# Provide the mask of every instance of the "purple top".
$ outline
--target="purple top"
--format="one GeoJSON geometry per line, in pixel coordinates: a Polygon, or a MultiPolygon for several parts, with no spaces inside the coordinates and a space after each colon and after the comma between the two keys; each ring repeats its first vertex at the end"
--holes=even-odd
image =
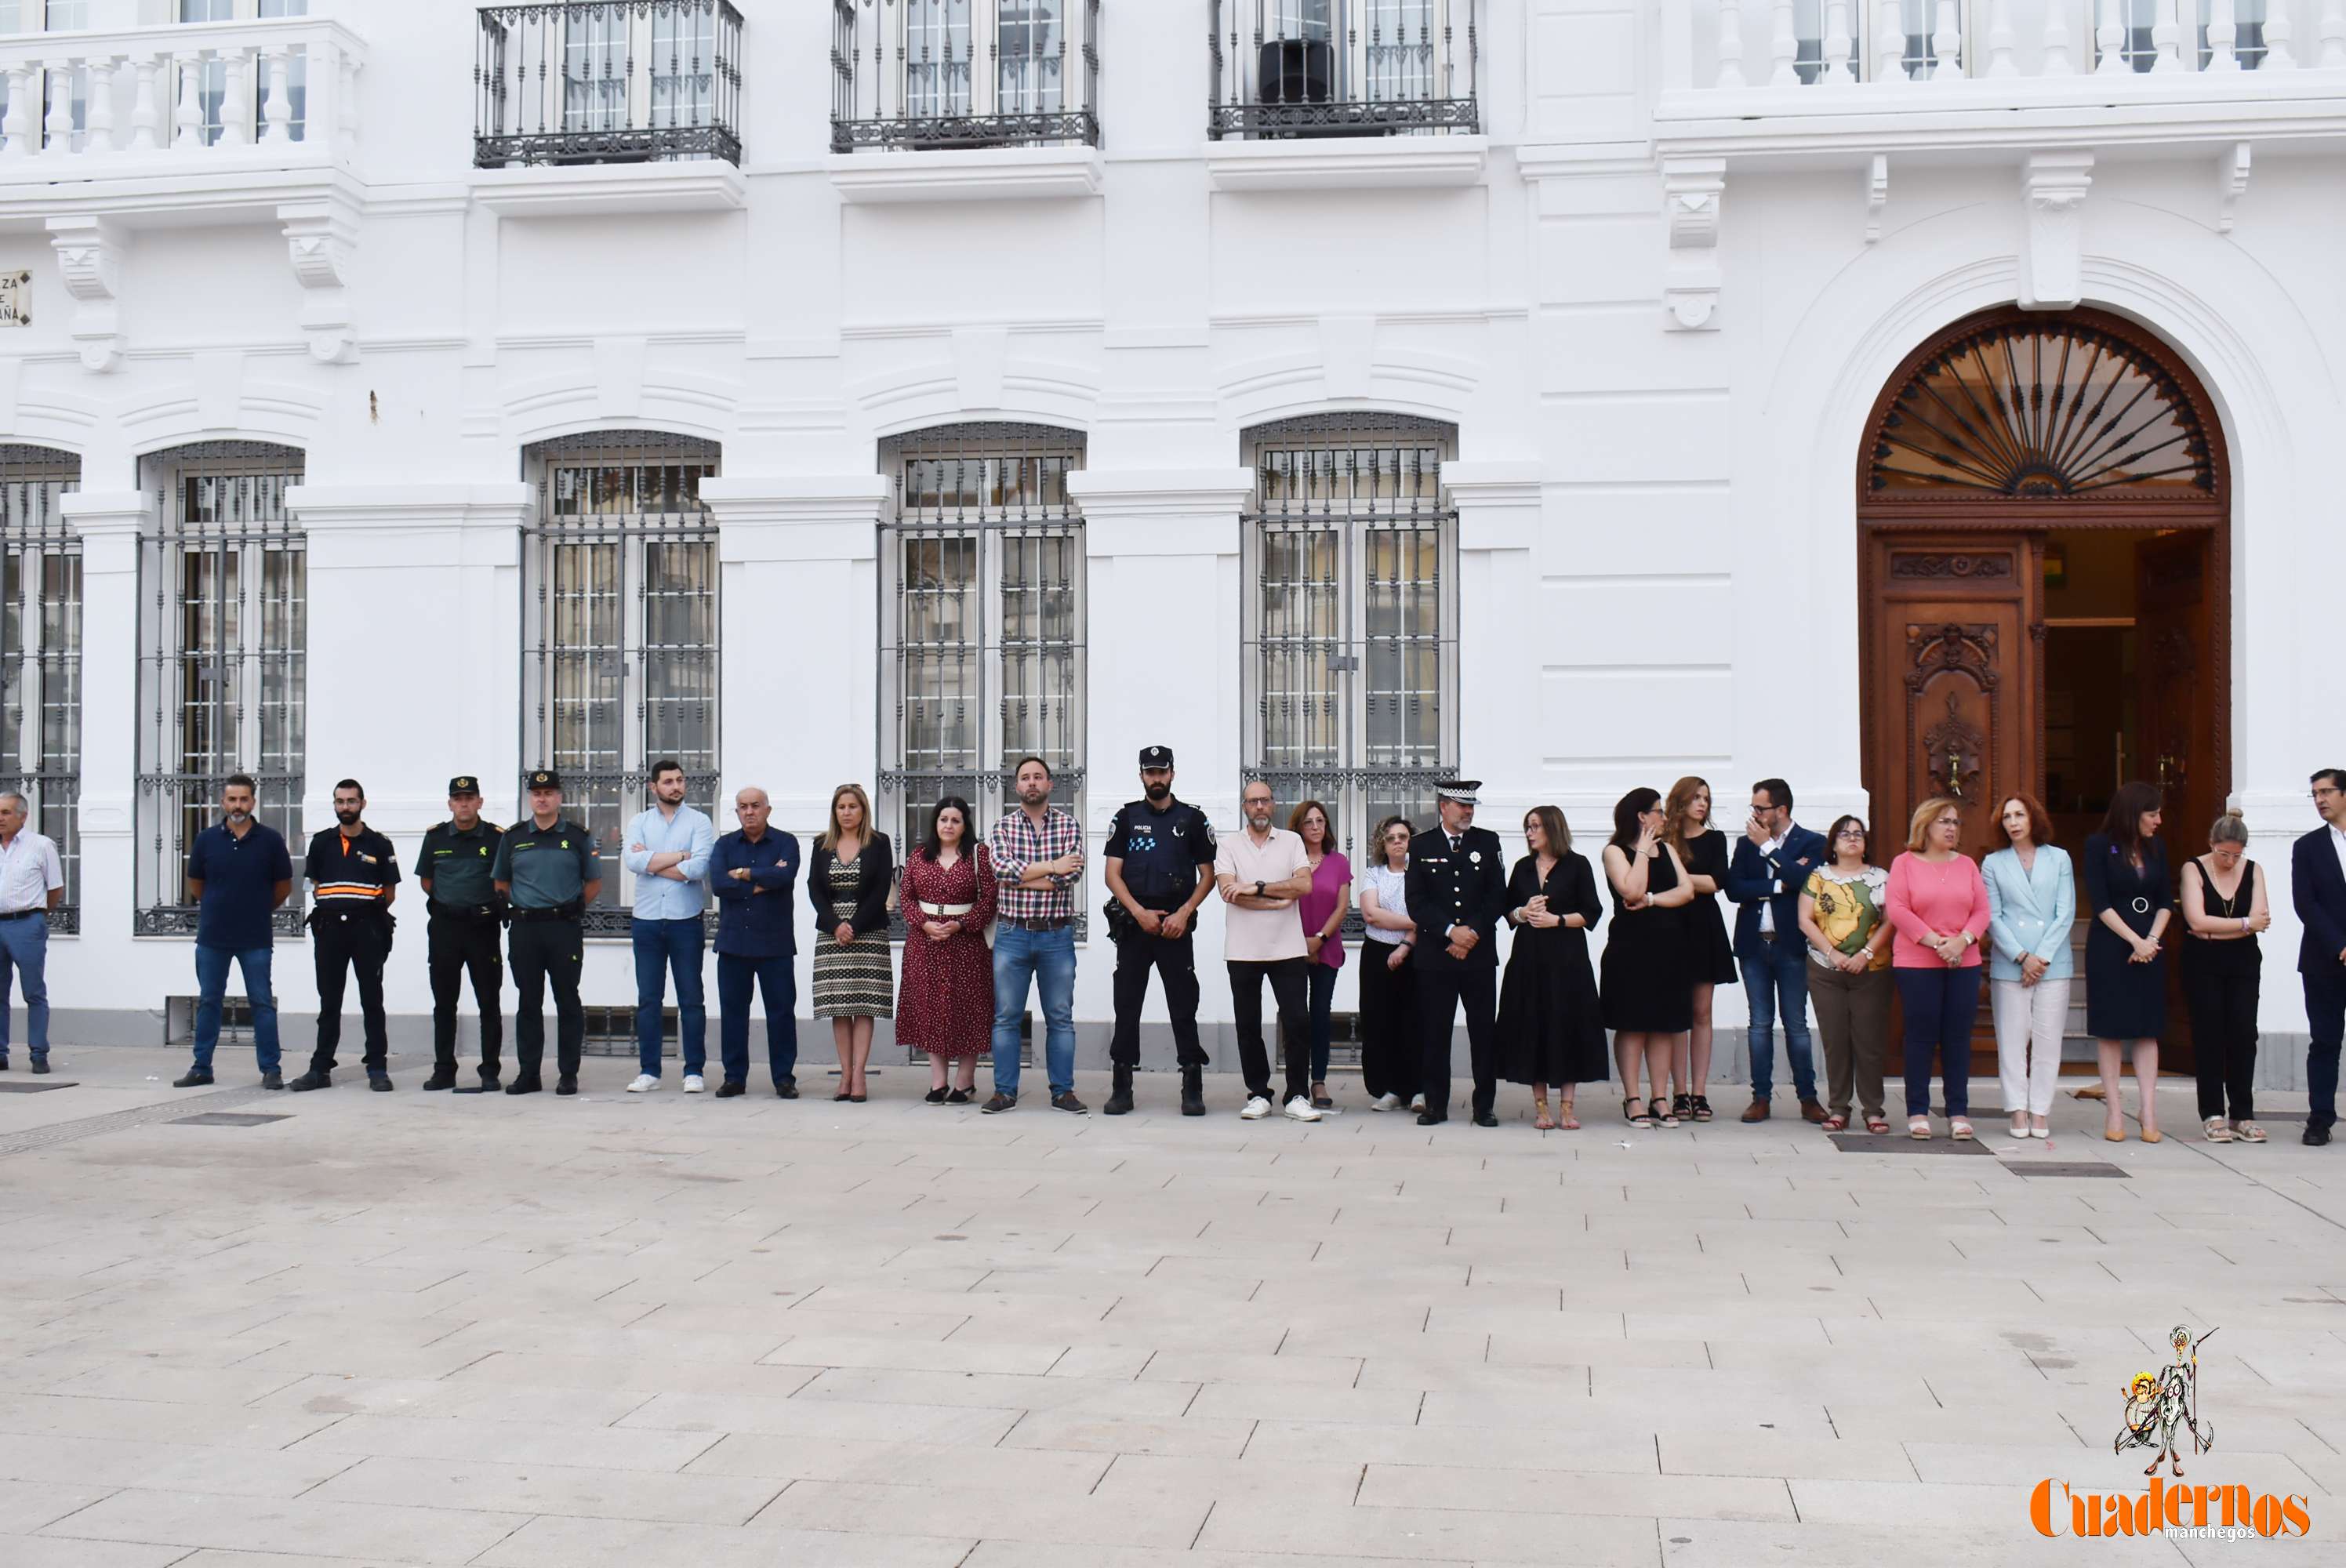
{"type": "MultiPolygon", "coordinates": [[[[1299,915],[1307,938],[1323,929],[1337,906],[1340,892],[1351,881],[1352,873],[1345,855],[1331,850],[1324,855],[1313,874],[1311,889],[1298,902],[1299,915]]],[[[1341,931],[1321,944],[1318,962],[1332,969],[1341,968],[1345,961],[1341,931]]]]}

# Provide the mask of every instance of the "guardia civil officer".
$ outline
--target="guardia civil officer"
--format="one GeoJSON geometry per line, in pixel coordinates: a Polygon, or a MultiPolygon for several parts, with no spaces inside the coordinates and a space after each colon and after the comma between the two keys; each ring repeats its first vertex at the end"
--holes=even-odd
{"type": "Polygon", "coordinates": [[[1215,835],[1204,812],[1173,797],[1174,757],[1170,748],[1152,745],[1140,750],[1138,761],[1144,797],[1123,805],[1111,821],[1104,849],[1104,875],[1112,898],[1105,911],[1117,953],[1113,989],[1115,1023],[1110,1050],[1114,1078],[1105,1115],[1127,1115],[1133,1107],[1132,1080],[1138,1055],[1139,1021],[1152,966],[1161,978],[1182,1077],[1182,1115],[1204,1115],[1201,1075],[1206,1060],[1196,1021],[1200,990],[1194,965],[1194,913],[1214,885],[1215,835]]]}
{"type": "Polygon", "coordinates": [[[1448,1118],[1453,1028],[1459,1003],[1464,1004],[1474,1083],[1473,1115],[1477,1126],[1495,1126],[1496,1082],[1494,1024],[1497,972],[1494,931],[1506,905],[1506,877],[1497,834],[1472,826],[1480,780],[1456,779],[1434,785],[1441,823],[1413,840],[1405,883],[1406,903],[1421,932],[1413,960],[1417,981],[1417,1013],[1422,1032],[1423,1109],[1418,1125],[1439,1125],[1448,1118]]]}
{"type": "Polygon", "coordinates": [[[518,1072],[506,1095],[538,1093],[544,1048],[543,1002],[548,982],[554,989],[557,1017],[557,1095],[575,1095],[583,1042],[584,1016],[579,989],[583,953],[583,910],[597,897],[601,884],[599,860],[586,828],[562,815],[563,788],[557,773],[538,769],[526,779],[532,818],[504,833],[493,860],[495,887],[511,906],[510,961],[517,989],[515,1024],[518,1072]]]}
{"type": "Polygon", "coordinates": [[[480,1092],[495,1092],[500,1085],[503,1033],[502,1003],[504,901],[494,881],[495,861],[503,830],[481,816],[482,800],[476,776],[462,775],[449,779],[449,819],[426,831],[413,871],[427,900],[427,965],[434,999],[434,1067],[423,1088],[431,1091],[454,1089],[456,1080],[457,1008],[467,972],[480,1015],[480,1092]]]}
{"type": "Polygon", "coordinates": [[[364,792],[356,779],[338,780],[332,794],[337,826],[314,834],[308,846],[304,874],[312,886],[313,903],[306,921],[311,931],[320,1008],[315,1045],[309,1071],[286,1085],[294,1092],[330,1087],[342,1024],[342,1006],[347,973],[356,972],[363,1027],[363,1063],[371,1090],[390,1092],[382,972],[393,944],[392,906],[400,875],[395,849],[387,838],[364,826],[364,792]]]}

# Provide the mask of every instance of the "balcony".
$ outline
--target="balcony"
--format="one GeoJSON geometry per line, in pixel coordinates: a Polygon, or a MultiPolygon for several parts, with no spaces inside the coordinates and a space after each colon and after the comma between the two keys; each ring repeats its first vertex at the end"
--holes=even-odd
{"type": "Polygon", "coordinates": [[[1085,197],[1099,189],[1099,0],[833,0],[831,176],[843,199],[852,203],[1085,197]]]}
{"type": "Polygon", "coordinates": [[[570,215],[589,211],[674,211],[740,207],[745,197],[741,176],[742,17],[729,0],[580,0],[567,4],[528,4],[485,7],[478,13],[474,192],[480,200],[501,212],[570,215]]]}
{"type": "Polygon", "coordinates": [[[1473,0],[1212,0],[1207,163],[1218,187],[1227,189],[1282,189],[1474,183],[1482,176],[1484,150],[1477,89],[1479,47],[1473,0]]]}

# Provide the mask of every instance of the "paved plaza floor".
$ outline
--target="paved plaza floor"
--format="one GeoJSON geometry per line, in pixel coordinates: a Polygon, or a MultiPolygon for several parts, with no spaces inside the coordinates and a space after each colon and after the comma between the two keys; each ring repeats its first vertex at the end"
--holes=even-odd
{"type": "Polygon", "coordinates": [[[1796,1119],[1633,1133],[1594,1085],[1577,1134],[1534,1132],[1525,1091],[1507,1090],[1499,1130],[1364,1113],[1353,1081],[1324,1124],[1241,1123],[1236,1079],[1209,1078],[1210,1117],[1180,1118],[1170,1075],[1146,1076],[1133,1117],[927,1107],[923,1071],[888,1070],[866,1105],[836,1105],[817,1060],[800,1100],[619,1094],[632,1064],[590,1059],[578,1098],[425,1095],[415,1059],[397,1059],[398,1093],[259,1094],[249,1058],[223,1052],[218,1090],[172,1092],[177,1054],[60,1047],[53,1077],[31,1079],[20,1051],[0,1098],[0,1563],[7,1568],[281,1568],[295,1563],[723,1568],[1325,1568],[1335,1562],[1501,1564],[2340,1563],[2346,1492],[2346,1147],[2304,1149],[2280,1098],[2260,1148],[2199,1142],[2188,1084],[2163,1093],[2164,1145],[2102,1142],[2099,1107],[2061,1097],[2050,1142],[2013,1143],[1989,1117],[1975,1152],[1859,1137],[1848,1152],[1796,1119]],[[2175,1323],[2202,1333],[2200,1416],[2214,1451],[2183,1456],[2184,1481],[2305,1499],[2305,1537],[2046,1539],[2029,1522],[2037,1483],[2137,1496],[2147,1454],[2113,1455],[2127,1379],[2161,1367],[2175,1323]]]}

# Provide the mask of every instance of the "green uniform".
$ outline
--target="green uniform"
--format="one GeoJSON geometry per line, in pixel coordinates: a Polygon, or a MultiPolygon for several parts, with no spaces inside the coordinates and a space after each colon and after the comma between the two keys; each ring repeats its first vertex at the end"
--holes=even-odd
{"type": "Polygon", "coordinates": [[[575,1080],[583,1046],[584,1015],[579,989],[583,955],[583,907],[586,883],[600,880],[599,861],[587,830],[566,818],[541,830],[532,819],[505,831],[493,860],[494,878],[509,885],[514,923],[510,935],[510,961],[516,989],[515,1032],[520,1076],[507,1093],[526,1092],[538,1084],[544,1047],[543,1002],[549,982],[555,993],[557,1019],[557,1061],[566,1094],[575,1080]]]}
{"type": "MultiPolygon", "coordinates": [[[[469,976],[479,1012],[480,1077],[484,1088],[500,1082],[503,1038],[502,999],[501,901],[494,887],[495,860],[503,830],[484,818],[466,832],[446,820],[427,830],[414,865],[415,879],[428,883],[427,969],[434,999],[435,1079],[452,1083],[456,1068],[457,1012],[463,982],[469,976]]],[[[474,779],[461,779],[472,794],[474,779]]]]}
{"type": "Polygon", "coordinates": [[[582,903],[586,882],[601,880],[599,861],[587,829],[566,819],[558,819],[550,828],[539,829],[532,819],[505,831],[493,860],[494,880],[510,884],[510,901],[516,911],[551,911],[582,903]]]}
{"type": "Polygon", "coordinates": [[[502,835],[499,826],[483,818],[470,831],[460,831],[448,820],[428,830],[413,867],[414,877],[432,883],[429,896],[434,902],[465,910],[488,911],[498,901],[493,885],[496,876],[496,856],[502,835]]]}

